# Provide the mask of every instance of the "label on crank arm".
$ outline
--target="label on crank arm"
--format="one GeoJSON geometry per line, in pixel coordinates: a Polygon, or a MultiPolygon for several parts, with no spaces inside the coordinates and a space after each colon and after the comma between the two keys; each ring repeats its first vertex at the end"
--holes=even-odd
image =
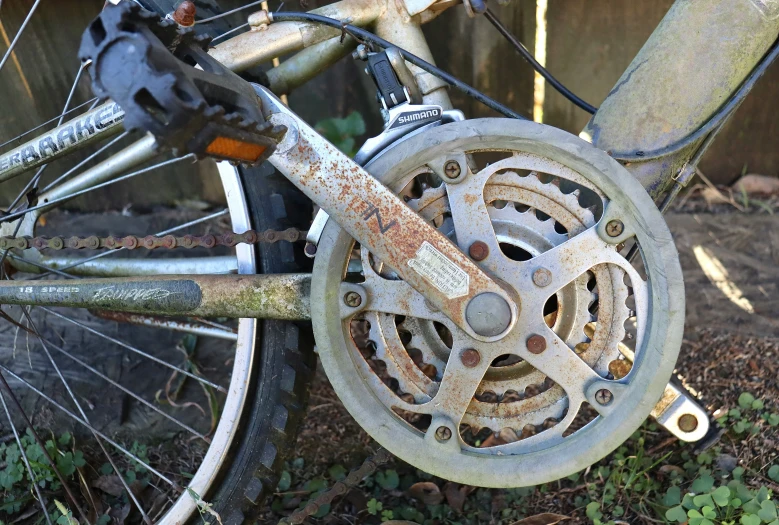
{"type": "Polygon", "coordinates": [[[467,295],[469,290],[469,275],[450,260],[442,253],[429,243],[425,241],[417,252],[414,258],[408,261],[408,265],[428,281],[437,289],[450,299],[467,295]]]}

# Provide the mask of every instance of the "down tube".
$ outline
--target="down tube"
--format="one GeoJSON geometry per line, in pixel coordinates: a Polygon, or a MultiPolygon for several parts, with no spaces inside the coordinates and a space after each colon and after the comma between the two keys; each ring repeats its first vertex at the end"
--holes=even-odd
{"type": "MultiPolygon", "coordinates": [[[[627,69],[582,133],[583,137],[605,151],[650,151],[667,146],[685,137],[705,123],[739,86],[777,38],[779,31],[779,0],[677,0],[627,69]]],[[[674,176],[695,151],[697,144],[673,155],[643,162],[633,162],[626,166],[654,198],[663,193],[674,176]]]]}

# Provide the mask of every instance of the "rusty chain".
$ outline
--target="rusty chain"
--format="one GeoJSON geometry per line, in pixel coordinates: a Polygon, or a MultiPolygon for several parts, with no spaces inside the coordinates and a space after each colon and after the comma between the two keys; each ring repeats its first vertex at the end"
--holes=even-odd
{"type": "Polygon", "coordinates": [[[197,247],[212,248],[219,246],[233,247],[240,243],[250,244],[265,243],[274,243],[280,241],[296,242],[305,239],[308,232],[293,228],[281,231],[269,230],[261,232],[250,230],[240,234],[230,233],[219,235],[208,234],[200,236],[189,235],[181,236],[168,235],[160,236],[150,235],[141,237],[132,235],[122,237],[114,236],[100,237],[96,236],[78,237],[47,237],[43,236],[35,237],[0,237],[0,250],[17,249],[25,250],[30,248],[59,250],[66,249],[131,249],[142,248],[151,250],[159,248],[171,249],[178,248],[192,249],[197,247]]]}
{"type": "Polygon", "coordinates": [[[394,456],[384,448],[380,448],[374,455],[368,457],[360,467],[350,472],[344,480],[336,482],[333,487],[310,499],[304,507],[297,510],[289,516],[281,519],[277,525],[300,525],[308,518],[317,513],[324,505],[328,505],[337,497],[345,494],[351,489],[355,488],[363,479],[372,474],[382,465],[388,462],[394,456]]]}

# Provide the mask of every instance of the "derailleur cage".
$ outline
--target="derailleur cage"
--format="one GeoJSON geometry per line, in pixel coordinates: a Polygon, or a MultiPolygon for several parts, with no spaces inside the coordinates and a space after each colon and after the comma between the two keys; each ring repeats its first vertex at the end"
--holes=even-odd
{"type": "Polygon", "coordinates": [[[106,7],[83,34],[79,55],[82,61],[91,60],[92,89],[97,97],[114,99],[125,112],[124,126],[128,130],[141,130],[153,134],[159,144],[169,147],[178,155],[192,154],[252,164],[260,163],[271,155],[285,131],[285,127],[272,125],[263,118],[260,102],[250,84],[209,56],[206,50],[210,38],[196,35],[191,28],[184,28],[169,19],[162,19],[131,1],[124,1],[106,7]]]}

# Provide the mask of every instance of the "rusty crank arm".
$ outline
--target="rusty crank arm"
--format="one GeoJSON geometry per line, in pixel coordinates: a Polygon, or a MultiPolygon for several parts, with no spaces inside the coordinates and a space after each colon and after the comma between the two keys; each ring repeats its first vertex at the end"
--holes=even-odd
{"type": "Polygon", "coordinates": [[[517,298],[513,298],[444,236],[406,205],[403,201],[360,166],[326,140],[263,86],[253,85],[261,100],[264,117],[275,125],[284,125],[288,130],[269,161],[304,193],[373,255],[391,268],[428,301],[472,337],[484,341],[495,341],[508,334],[516,321],[518,313],[517,298]]]}

